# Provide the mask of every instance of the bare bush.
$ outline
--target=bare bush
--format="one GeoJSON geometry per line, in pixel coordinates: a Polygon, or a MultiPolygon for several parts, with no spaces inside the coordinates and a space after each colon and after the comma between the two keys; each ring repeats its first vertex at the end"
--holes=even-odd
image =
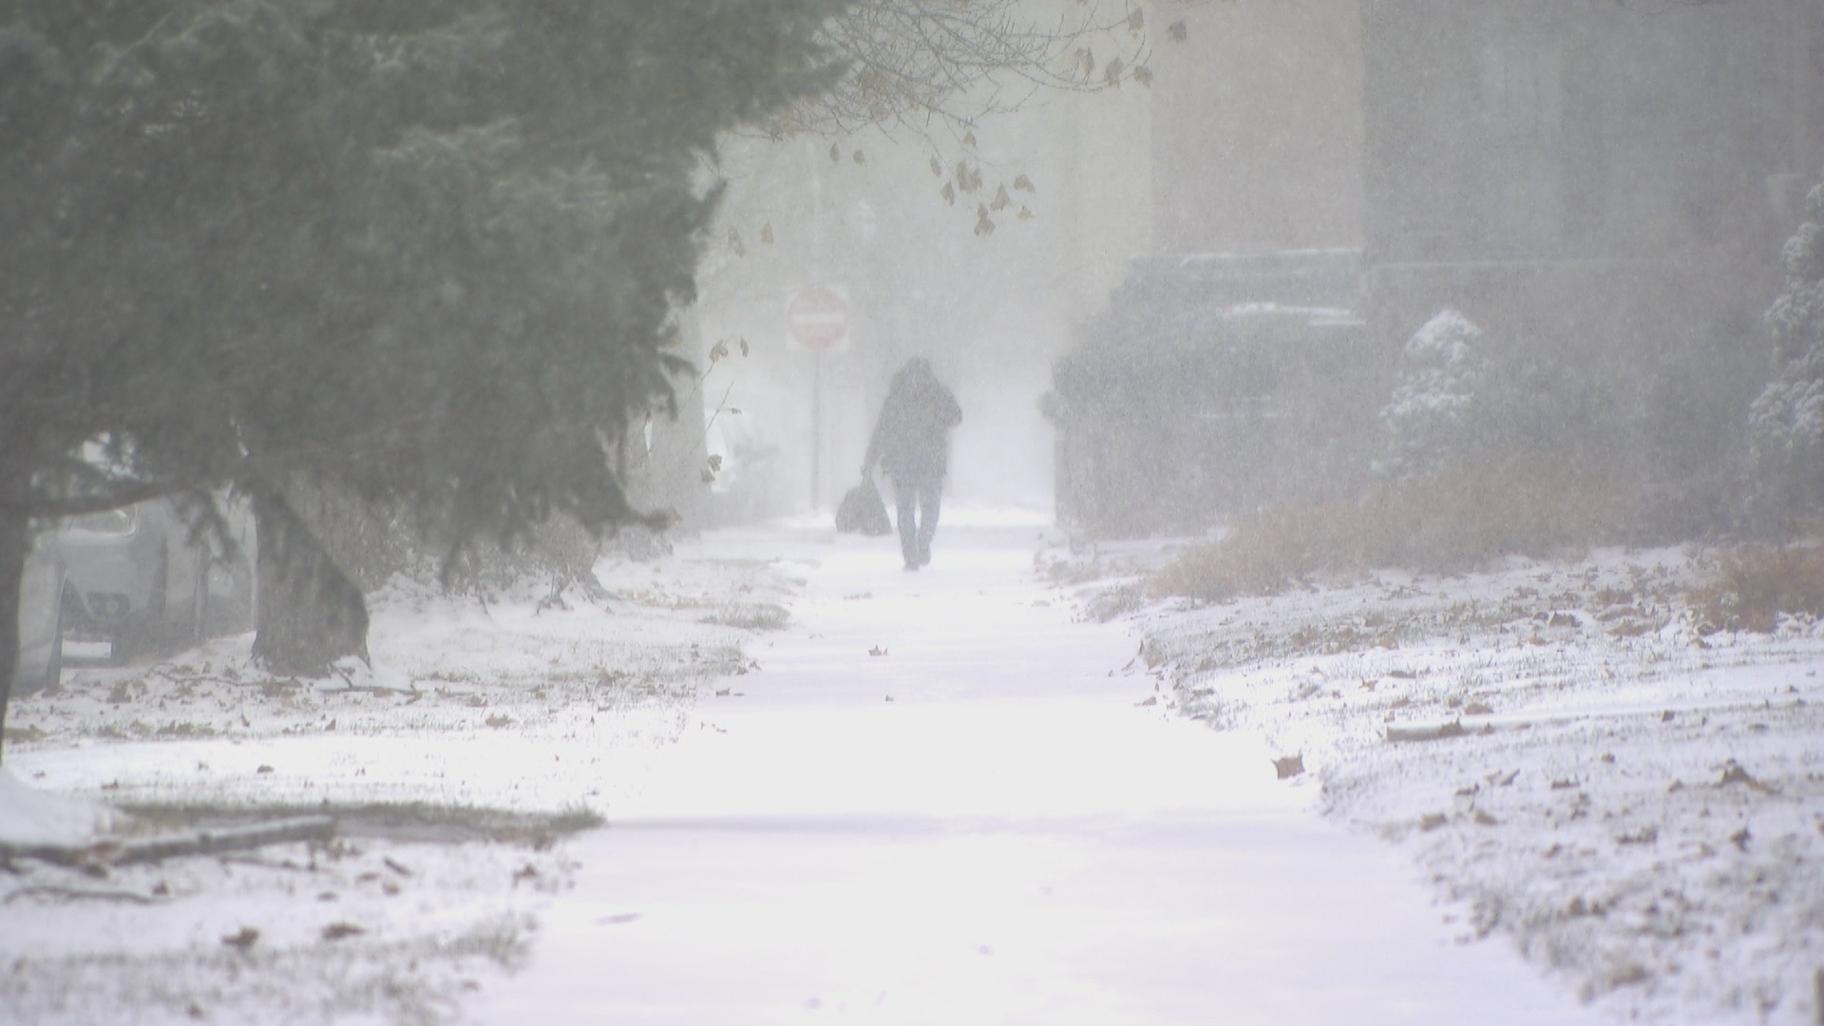
{"type": "Polygon", "coordinates": [[[1824,536],[1816,533],[1807,541],[1787,546],[1743,546],[1715,554],[1708,562],[1705,575],[1688,597],[1703,624],[1713,628],[1768,633],[1776,628],[1782,616],[1824,617],[1824,536]]]}
{"type": "Polygon", "coordinates": [[[1380,568],[1445,573],[1466,571],[1505,555],[1550,556],[1583,552],[1592,546],[1626,540],[1639,502],[1640,489],[1608,467],[1536,456],[1511,456],[1378,485],[1357,501],[1269,508],[1235,520],[1223,540],[1191,551],[1150,578],[1151,592],[1220,602],[1245,594],[1272,594],[1316,576],[1356,577],[1380,568]]]}

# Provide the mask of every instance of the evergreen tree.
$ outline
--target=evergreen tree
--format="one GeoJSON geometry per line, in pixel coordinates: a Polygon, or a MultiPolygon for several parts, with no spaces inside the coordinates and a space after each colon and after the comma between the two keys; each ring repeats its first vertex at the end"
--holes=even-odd
{"type": "Polygon", "coordinates": [[[597,529],[636,519],[609,458],[628,426],[669,401],[674,308],[690,298],[703,231],[719,195],[700,172],[723,131],[764,118],[834,78],[813,39],[834,0],[683,0],[658,6],[626,0],[434,0],[402,6],[343,0],[187,0],[154,6],[104,0],[31,0],[0,25],[0,262],[0,620],[0,681],[10,681],[19,574],[32,520],[231,481],[253,498],[262,538],[262,618],[256,651],[277,669],[314,673],[365,644],[361,595],[325,556],[289,497],[300,481],[419,509],[453,546],[485,534],[510,541],[555,512],[597,529]],[[102,466],[73,454],[96,438],[109,449],[102,466]]]}
{"type": "Polygon", "coordinates": [[[1779,519],[1818,509],[1824,500],[1824,182],[1809,193],[1803,222],[1784,247],[1785,288],[1764,317],[1773,341],[1774,377],[1750,408],[1753,455],[1760,482],[1760,498],[1765,511],[1779,519]]]}
{"type": "Polygon", "coordinates": [[[1430,472],[1474,452],[1483,437],[1488,404],[1489,363],[1482,330],[1456,310],[1444,310],[1419,329],[1403,348],[1396,391],[1379,416],[1385,438],[1385,455],[1378,468],[1384,473],[1400,477],[1430,472]]]}

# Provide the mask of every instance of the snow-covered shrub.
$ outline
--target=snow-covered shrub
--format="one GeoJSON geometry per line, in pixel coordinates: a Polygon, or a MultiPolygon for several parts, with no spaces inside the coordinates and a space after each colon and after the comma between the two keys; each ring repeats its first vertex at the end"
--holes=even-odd
{"type": "Polygon", "coordinates": [[[1764,318],[1775,346],[1775,377],[1751,406],[1753,458],[1760,481],[1761,498],[1770,512],[1782,516],[1817,508],[1824,495],[1824,182],[1808,196],[1804,221],[1784,248],[1785,287],[1764,318]]]}
{"type": "Polygon", "coordinates": [[[1489,364],[1482,330],[1459,312],[1447,309],[1433,317],[1404,345],[1395,392],[1378,417],[1387,442],[1379,469],[1389,476],[1400,477],[1429,472],[1474,452],[1481,442],[1481,421],[1486,413],[1489,364]]]}

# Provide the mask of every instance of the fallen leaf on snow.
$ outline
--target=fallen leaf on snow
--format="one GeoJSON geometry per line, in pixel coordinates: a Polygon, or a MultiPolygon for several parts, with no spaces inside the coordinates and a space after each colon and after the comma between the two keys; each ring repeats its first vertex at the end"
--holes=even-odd
{"type": "Polygon", "coordinates": [[[227,935],[221,938],[222,944],[244,951],[250,949],[260,936],[260,931],[251,927],[244,927],[233,934],[227,935]]]}
{"type": "Polygon", "coordinates": [[[1658,834],[1657,828],[1649,826],[1632,833],[1621,835],[1615,838],[1619,845],[1644,845],[1656,842],[1658,834]]]}
{"type": "Polygon", "coordinates": [[[1753,776],[1732,758],[1726,762],[1721,769],[1721,776],[1716,786],[1721,787],[1737,784],[1744,785],[1759,792],[1768,794],[1772,793],[1773,789],[1753,776]]]}
{"type": "Polygon", "coordinates": [[[1648,970],[1639,964],[1630,963],[1613,972],[1609,979],[1610,984],[1617,987],[1634,985],[1646,982],[1650,977],[1648,970]]]}

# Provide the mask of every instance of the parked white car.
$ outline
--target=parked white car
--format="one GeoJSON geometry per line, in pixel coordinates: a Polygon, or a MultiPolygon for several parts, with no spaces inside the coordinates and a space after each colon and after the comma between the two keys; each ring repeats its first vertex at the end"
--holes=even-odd
{"type": "Polygon", "coordinates": [[[108,641],[112,658],[119,661],[149,646],[174,646],[245,628],[252,623],[253,586],[251,517],[231,510],[230,519],[238,551],[230,555],[193,539],[188,523],[168,500],[151,500],[123,509],[71,519],[58,533],[58,544],[67,574],[64,627],[79,639],[108,641]]]}
{"type": "Polygon", "coordinates": [[[62,620],[65,586],[64,566],[53,534],[43,533],[36,537],[26,563],[21,589],[19,616],[19,650],[12,683],[12,697],[31,694],[58,683],[62,666],[62,620]]]}

